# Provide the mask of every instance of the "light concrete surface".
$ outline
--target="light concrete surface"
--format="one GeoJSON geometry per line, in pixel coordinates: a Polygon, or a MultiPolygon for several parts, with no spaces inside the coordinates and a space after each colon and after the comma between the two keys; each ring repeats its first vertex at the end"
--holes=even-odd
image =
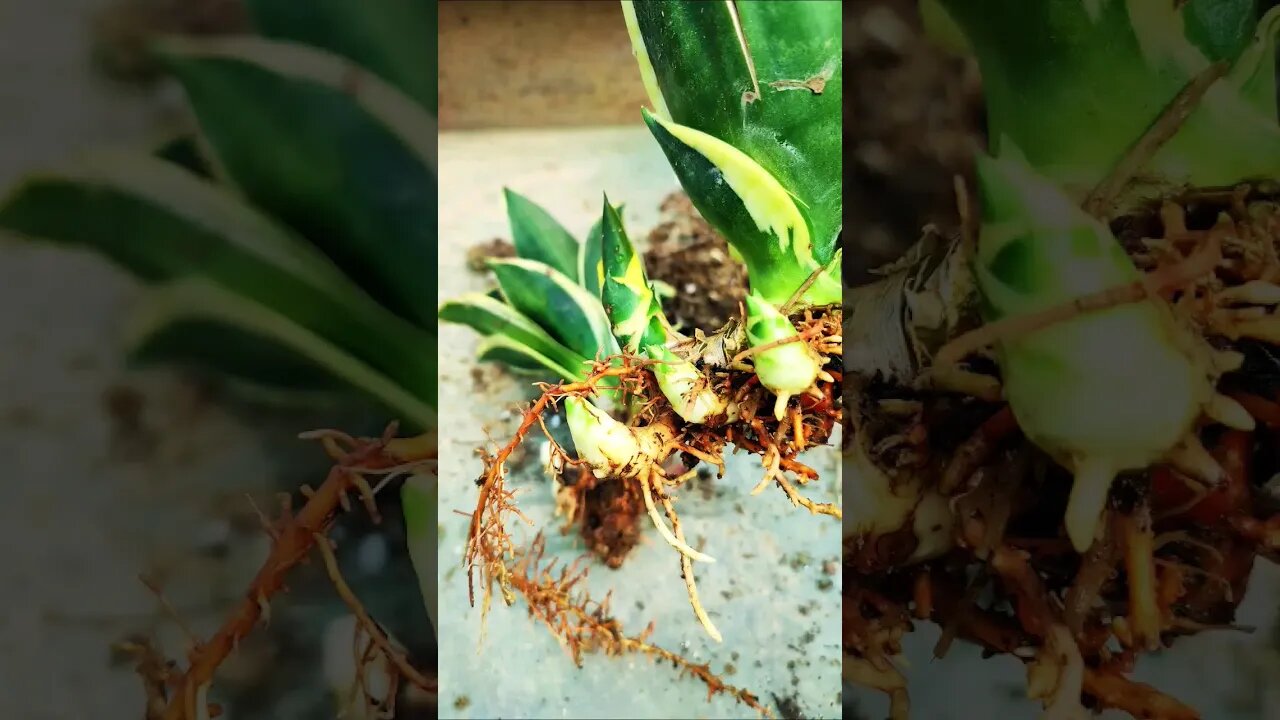
{"type": "MultiPolygon", "coordinates": [[[[120,333],[139,295],[139,285],[98,256],[39,245],[0,235],[0,455],[4,458],[4,498],[0,506],[0,718],[7,720],[110,720],[142,717],[143,687],[130,662],[112,656],[111,644],[137,633],[153,634],[170,657],[184,659],[187,640],[137,578],[143,573],[161,582],[170,601],[196,634],[207,637],[247,585],[267,551],[267,537],[256,529],[246,493],[270,511],[275,492],[322,480],[326,463],[317,449],[297,440],[298,430],[341,423],[323,413],[265,412],[227,403],[175,370],[125,368],[120,333]]],[[[54,2],[0,2],[0,193],[25,174],[103,145],[137,146],[140,153],[180,116],[181,97],[172,86],[143,91],[115,86],[95,75],[88,54],[90,17],[101,0],[58,0],[54,2]]],[[[317,657],[300,650],[264,664],[255,638],[225,668],[224,687],[303,666],[294,687],[295,707],[327,703],[317,657]]],[[[267,717],[314,717],[283,709],[267,717]]],[[[281,604],[276,627],[291,623],[281,604]]]]}
{"type": "MultiPolygon", "coordinates": [[[[655,642],[699,662],[707,662],[729,682],[746,687],[776,708],[776,697],[793,700],[805,718],[836,717],[840,714],[840,523],[793,508],[778,490],[748,496],[761,471],[757,460],[740,455],[707,498],[690,492],[679,505],[687,533],[718,561],[696,566],[700,593],[725,642],[718,645],[706,638],[689,608],[676,554],[647,526],[643,542],[616,572],[593,562],[589,582],[594,597],[613,589],[612,609],[634,634],[656,619],[655,642]]],[[[440,327],[442,413],[439,593],[441,618],[441,717],[744,718],[754,712],[721,696],[708,702],[705,686],[647,658],[586,656],[583,669],[576,668],[545,627],[535,624],[519,601],[509,608],[496,599],[481,643],[480,611],[467,605],[466,575],[461,566],[468,518],[454,512],[473,510],[480,463],[474,451],[485,442],[488,427],[496,444],[509,438],[510,423],[498,422],[505,409],[532,396],[526,381],[488,373],[480,385],[472,375],[477,337],[464,326],[440,327]]],[[[657,220],[657,205],[678,184],[646,128],[640,127],[573,131],[446,133],[440,139],[441,210],[440,299],[487,288],[483,278],[464,270],[466,249],[494,237],[509,237],[501,191],[504,184],[538,202],[580,238],[600,213],[602,192],[625,207],[625,221],[633,237],[644,237],[657,220]]],[[[528,541],[539,527],[548,530],[549,554],[569,562],[586,552],[577,535],[558,535],[549,480],[534,466],[510,481],[534,527],[511,526],[517,540],[528,541]]],[[[830,500],[839,492],[837,455],[814,453],[824,479],[809,486],[811,496],[830,500]]]]}

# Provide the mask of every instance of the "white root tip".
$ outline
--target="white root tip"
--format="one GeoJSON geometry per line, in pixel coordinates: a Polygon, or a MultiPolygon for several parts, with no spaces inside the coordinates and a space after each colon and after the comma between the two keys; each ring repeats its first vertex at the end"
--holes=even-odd
{"type": "Polygon", "coordinates": [[[835,377],[828,372],[824,370],[819,370],[817,377],[822,380],[826,382],[835,382],[835,377]]]}
{"type": "Polygon", "coordinates": [[[1181,473],[1211,488],[1219,485],[1225,480],[1225,472],[1221,466],[1200,441],[1194,431],[1189,433],[1165,455],[1164,460],[1181,473]]]}
{"type": "Polygon", "coordinates": [[[1245,431],[1251,431],[1255,429],[1255,421],[1246,409],[1237,401],[1225,395],[1215,393],[1211,398],[1205,408],[1205,413],[1215,421],[1233,429],[1245,431]]]}
{"type": "Polygon", "coordinates": [[[792,395],[789,393],[778,393],[774,409],[774,415],[776,420],[781,422],[786,412],[787,403],[792,395]]]}
{"type": "Polygon", "coordinates": [[[694,549],[675,537],[656,510],[650,486],[650,479],[647,473],[642,473],[640,477],[646,508],[649,515],[656,528],[667,543],[692,560],[708,563],[714,563],[715,559],[694,549]]]}
{"type": "Polygon", "coordinates": [[[1087,457],[1076,460],[1075,476],[1066,511],[1065,522],[1067,532],[1076,551],[1082,554],[1086,552],[1094,541],[1099,529],[1101,519],[1115,473],[1112,463],[1106,458],[1087,457]]]}
{"type": "Polygon", "coordinates": [[[720,632],[707,615],[701,604],[694,606],[696,616],[700,624],[711,639],[718,643],[723,642],[723,638],[720,632]]]}

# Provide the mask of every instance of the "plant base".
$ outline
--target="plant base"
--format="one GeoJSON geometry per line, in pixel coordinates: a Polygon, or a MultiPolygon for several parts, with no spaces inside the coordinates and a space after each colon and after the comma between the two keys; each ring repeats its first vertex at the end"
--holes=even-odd
{"type": "MultiPolygon", "coordinates": [[[[1138,717],[1199,718],[1199,714],[1168,695],[1126,677],[1140,655],[1204,630],[1231,628],[1256,557],[1280,560],[1280,496],[1267,485],[1280,468],[1280,314],[1280,194],[1271,189],[1246,188],[1190,192],[1113,222],[1113,229],[1148,280],[1187,275],[1172,272],[1217,254],[1188,282],[1156,283],[1189,338],[1188,347],[1230,402],[1206,408],[1206,421],[1158,466],[1121,476],[1112,487],[1102,535],[1082,557],[1074,551],[1061,523],[1072,481],[1069,474],[1025,439],[998,394],[964,392],[1000,384],[996,364],[982,351],[965,355],[957,376],[969,379],[944,388],[935,369],[917,361],[973,329],[973,325],[936,323],[947,335],[937,338],[903,322],[904,353],[882,355],[884,372],[859,368],[853,438],[895,489],[924,497],[926,489],[943,493],[953,511],[952,548],[913,563],[914,527],[846,538],[845,635],[846,670],[854,680],[890,694],[894,718],[907,717],[906,680],[892,662],[913,619],[936,622],[944,631],[934,655],[941,657],[956,638],[979,644],[990,654],[1014,654],[1028,663],[1028,692],[1052,710],[1117,708],[1138,717]]],[[[867,305],[852,312],[870,318],[880,312],[871,302],[902,302],[888,294],[863,293],[867,305]]],[[[952,318],[962,318],[971,297],[952,296],[952,318]]],[[[932,266],[954,274],[961,267],[937,261],[932,266]]]]}

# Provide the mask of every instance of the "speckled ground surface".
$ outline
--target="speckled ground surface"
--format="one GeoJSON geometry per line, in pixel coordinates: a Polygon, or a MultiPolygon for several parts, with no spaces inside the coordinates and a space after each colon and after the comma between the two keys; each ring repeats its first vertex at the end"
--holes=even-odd
{"type": "MultiPolygon", "coordinates": [[[[368,429],[347,412],[254,409],[174,368],[126,368],[120,334],[141,292],[136,282],[96,255],[29,243],[0,233],[0,454],[4,459],[4,499],[0,503],[0,717],[9,720],[111,720],[142,717],[144,692],[129,660],[112,653],[111,644],[137,634],[151,634],[171,657],[183,658],[187,640],[137,577],[145,573],[163,586],[167,597],[196,634],[207,637],[237,601],[269,549],[246,495],[272,510],[276,493],[321,480],[329,463],[316,448],[297,439],[299,430],[324,426],[368,429]]],[[[51,3],[0,2],[0,192],[27,173],[103,145],[144,148],[175,120],[181,97],[170,86],[146,90],[116,86],[95,74],[88,54],[90,17],[102,0],[63,0],[51,3]]],[[[313,572],[292,577],[290,596],[275,603],[271,628],[251,635],[224,668],[214,692],[223,703],[230,694],[244,700],[222,716],[234,720],[325,720],[337,714],[323,665],[325,629],[345,612],[325,580],[313,572]]],[[[396,562],[395,547],[375,533],[347,542],[339,550],[349,580],[373,607],[406,600],[417,603],[416,583],[387,569],[396,562]]]]}
{"type": "MultiPolygon", "coordinates": [[[[614,590],[613,609],[627,627],[638,633],[649,620],[657,620],[655,642],[707,663],[729,682],[747,687],[786,717],[824,718],[840,716],[840,533],[837,521],[792,508],[779,491],[748,496],[760,473],[758,461],[739,456],[724,479],[692,491],[680,506],[686,530],[718,562],[697,567],[700,594],[725,638],[719,646],[705,637],[689,608],[675,553],[647,528],[642,543],[617,572],[594,563],[589,582],[594,595],[614,590]]],[[[511,424],[500,420],[504,410],[532,396],[526,382],[492,371],[476,373],[470,356],[477,339],[467,328],[443,325],[440,332],[442,377],[440,606],[441,618],[441,717],[724,717],[751,717],[752,711],[722,697],[707,703],[705,687],[643,657],[586,657],[585,667],[578,670],[544,627],[533,624],[521,604],[508,608],[497,602],[488,619],[486,639],[481,643],[480,614],[467,605],[465,572],[461,566],[467,519],[453,511],[473,509],[480,463],[474,454],[488,428],[496,442],[507,438],[511,424]]],[[[642,237],[656,221],[658,204],[678,184],[644,127],[616,129],[442,135],[440,143],[441,208],[440,299],[468,290],[487,289],[483,278],[464,270],[467,247],[507,233],[501,190],[503,183],[543,205],[575,234],[584,235],[599,211],[602,191],[626,206],[626,224],[642,237]]],[[[523,492],[518,501],[537,528],[551,528],[548,553],[569,561],[585,552],[576,536],[559,536],[553,529],[551,487],[534,462],[510,481],[523,492]]],[[[825,479],[810,486],[812,496],[831,500],[839,490],[836,453],[809,458],[823,469],[825,479]]],[[[515,528],[518,538],[531,539],[534,528],[515,528]]]]}

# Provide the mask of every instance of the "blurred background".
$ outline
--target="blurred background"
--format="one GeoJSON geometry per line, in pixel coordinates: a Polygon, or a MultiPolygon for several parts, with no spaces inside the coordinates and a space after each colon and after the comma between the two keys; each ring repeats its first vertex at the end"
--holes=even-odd
{"type": "MultiPolygon", "coordinates": [[[[300,431],[331,426],[362,434],[380,434],[387,414],[345,394],[267,402],[199,364],[137,364],[128,362],[125,336],[148,301],[141,282],[99,254],[0,231],[0,412],[7,463],[5,501],[0,504],[0,582],[6,589],[0,620],[0,717],[55,720],[143,717],[146,696],[132,656],[116,647],[122,641],[150,639],[183,663],[189,639],[174,613],[196,637],[208,637],[239,599],[271,547],[253,505],[274,517],[281,506],[277,495],[320,484],[331,464],[317,444],[297,439],[300,431]],[[162,590],[170,611],[139,581],[141,575],[162,590]]],[[[42,3],[0,2],[0,193],[12,198],[16,184],[43,170],[106,147],[144,154],[195,127],[183,90],[148,57],[144,47],[159,34],[206,36],[250,31],[247,12],[237,0],[63,0],[42,3]]],[[[289,592],[273,600],[270,624],[252,633],[222,669],[210,700],[223,704],[223,717],[239,719],[334,718],[353,675],[352,620],[317,561],[290,575],[289,592]]],[[[395,492],[384,494],[383,523],[375,527],[361,511],[345,516],[334,531],[340,564],[354,591],[423,668],[434,671],[435,643],[408,558],[395,492]]],[[[404,692],[398,717],[435,717],[433,703],[404,692]]],[[[434,52],[434,26],[410,28],[434,52]]],[[[75,228],[74,209],[61,214],[75,228]]]]}
{"type": "MultiPolygon", "coordinates": [[[[441,4],[439,300],[495,287],[490,275],[475,270],[483,256],[512,253],[502,190],[507,187],[541,206],[580,240],[600,217],[602,192],[623,209],[627,232],[644,253],[647,273],[680,292],[665,308],[676,321],[711,331],[723,325],[742,299],[746,272],[728,256],[727,245],[697,217],[639,114],[647,101],[618,2],[446,2],[441,4]]],[[[698,590],[725,639],[718,644],[708,640],[690,610],[677,559],[644,520],[639,544],[616,570],[589,556],[589,588],[595,598],[612,591],[611,611],[631,634],[656,621],[653,642],[709,667],[728,682],[756,693],[778,718],[828,718],[840,715],[838,523],[795,509],[777,492],[747,495],[760,478],[759,460],[731,457],[727,477],[699,479],[680,507],[684,526],[718,561],[698,570],[698,590]]],[[[535,397],[530,380],[472,360],[479,337],[465,326],[441,325],[441,408],[450,408],[441,440],[440,644],[449,659],[441,664],[440,717],[654,717],[742,718],[754,712],[720,695],[708,701],[705,685],[641,656],[586,656],[579,670],[547,629],[530,618],[522,601],[509,608],[496,599],[483,630],[478,609],[467,605],[466,574],[461,562],[475,487],[449,478],[475,478],[482,468],[475,449],[505,443],[520,420],[519,405],[535,397]]],[[[569,563],[588,552],[578,528],[561,535],[550,482],[538,460],[547,443],[535,432],[509,470],[520,508],[533,522],[510,527],[516,543],[528,543],[539,529],[547,533],[548,555],[569,563]]],[[[811,460],[824,474],[810,494],[831,501],[840,493],[835,453],[818,453],[811,460]]],[[[557,416],[549,422],[553,432],[565,433],[557,416]]]]}
{"type": "MultiPolygon", "coordinates": [[[[930,222],[947,232],[958,226],[952,180],[956,174],[972,182],[972,157],[985,145],[980,76],[974,62],[949,55],[926,38],[916,0],[866,0],[846,5],[844,20],[845,103],[845,193],[847,264],[852,285],[868,281],[868,271],[896,258],[920,237],[920,228],[930,222]]],[[[1258,720],[1280,718],[1280,692],[1274,682],[1280,668],[1280,569],[1261,561],[1255,568],[1248,595],[1239,608],[1237,621],[1252,632],[1221,631],[1179,640],[1174,649],[1143,659],[1133,677],[1167,690],[1211,719],[1258,720]]],[[[978,649],[958,642],[941,661],[931,657],[940,632],[931,625],[920,624],[904,643],[913,719],[954,720],[976,717],[1039,718],[1039,705],[1025,699],[1025,670],[1011,658],[983,659],[978,649]]],[[[849,686],[845,690],[845,719],[878,720],[888,714],[888,703],[882,695],[849,686]]]]}

